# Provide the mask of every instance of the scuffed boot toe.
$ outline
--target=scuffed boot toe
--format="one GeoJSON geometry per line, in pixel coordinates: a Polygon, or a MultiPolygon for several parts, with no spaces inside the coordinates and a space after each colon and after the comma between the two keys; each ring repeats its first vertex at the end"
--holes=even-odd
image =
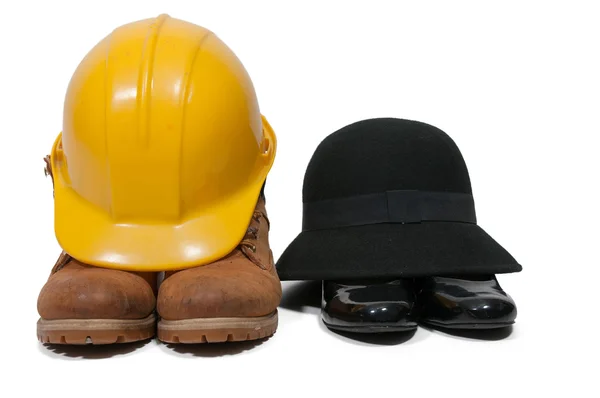
{"type": "Polygon", "coordinates": [[[38,340],[43,343],[66,344],[101,344],[124,343],[149,339],[154,336],[156,327],[155,301],[156,273],[142,273],[138,274],[115,270],[99,268],[84,264],[63,253],[56,264],[48,280],[40,292],[37,305],[40,316],[37,325],[38,340]]]}
{"type": "Polygon", "coordinates": [[[139,319],[147,317],[154,311],[155,301],[153,290],[146,280],[140,276],[128,272],[84,266],[80,266],[61,270],[50,277],[40,293],[38,299],[38,311],[41,317],[46,320],[67,319],[139,319]]]}
{"type": "Polygon", "coordinates": [[[262,279],[253,278],[248,274],[258,272],[251,269],[239,269],[237,274],[224,271],[218,263],[210,266],[196,268],[179,272],[170,277],[161,285],[157,305],[157,309],[162,319],[171,320],[179,320],[201,318],[258,317],[267,315],[275,311],[280,300],[281,295],[278,281],[272,281],[267,278],[262,279]]]}

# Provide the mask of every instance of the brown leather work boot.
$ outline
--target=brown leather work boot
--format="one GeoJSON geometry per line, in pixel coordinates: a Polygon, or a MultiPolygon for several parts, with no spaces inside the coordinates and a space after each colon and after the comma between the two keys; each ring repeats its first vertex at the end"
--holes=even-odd
{"type": "Polygon", "coordinates": [[[225,257],[213,263],[189,269],[165,273],[165,279],[159,289],[157,309],[161,319],[158,325],[158,339],[170,343],[199,343],[252,340],[267,337],[275,333],[278,323],[277,308],[281,299],[281,284],[275,269],[268,239],[269,223],[266,212],[264,198],[261,197],[258,202],[246,236],[235,250],[225,257]]]}
{"type": "Polygon", "coordinates": [[[147,339],[155,335],[156,322],[155,309],[156,273],[136,273],[96,267],[81,263],[63,252],[54,267],[48,280],[42,289],[38,298],[38,311],[41,317],[37,325],[38,339],[43,343],[66,344],[100,344],[123,343],[147,339]]]}

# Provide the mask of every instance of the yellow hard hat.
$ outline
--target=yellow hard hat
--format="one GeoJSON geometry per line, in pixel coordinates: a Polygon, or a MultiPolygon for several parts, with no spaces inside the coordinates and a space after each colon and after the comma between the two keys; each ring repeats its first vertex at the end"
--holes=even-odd
{"type": "Polygon", "coordinates": [[[226,255],[243,239],[264,182],[274,160],[276,149],[276,136],[260,112],[253,85],[244,67],[231,50],[209,30],[162,14],[158,18],[139,21],[119,27],[94,47],[79,65],[70,82],[65,99],[63,130],[54,143],[51,156],[55,203],[55,231],[59,244],[67,253],[81,261],[109,268],[143,271],[176,270],[209,263],[226,255]]]}

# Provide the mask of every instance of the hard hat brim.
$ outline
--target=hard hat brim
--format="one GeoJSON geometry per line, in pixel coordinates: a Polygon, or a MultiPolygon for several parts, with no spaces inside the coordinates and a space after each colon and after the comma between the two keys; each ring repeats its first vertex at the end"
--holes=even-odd
{"type": "Polygon", "coordinates": [[[80,261],[101,267],[131,271],[166,271],[183,269],[208,264],[224,257],[236,248],[245,235],[265,180],[274,160],[276,148],[276,138],[265,119],[263,118],[265,137],[269,142],[269,151],[265,154],[264,165],[254,180],[239,189],[236,194],[176,223],[157,223],[117,222],[103,210],[87,201],[70,188],[67,180],[61,175],[59,162],[63,161],[57,153],[57,146],[61,146],[61,135],[57,138],[52,151],[51,161],[54,172],[55,234],[62,249],[80,261]]]}

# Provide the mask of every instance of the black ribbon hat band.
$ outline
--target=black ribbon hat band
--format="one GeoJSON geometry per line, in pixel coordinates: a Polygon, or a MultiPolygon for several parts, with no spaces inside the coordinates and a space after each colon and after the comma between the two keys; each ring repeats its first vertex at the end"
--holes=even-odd
{"type": "Polygon", "coordinates": [[[448,192],[431,192],[412,190],[395,190],[386,192],[303,203],[303,231],[386,223],[419,223],[425,221],[439,221],[469,223],[476,224],[476,216],[472,194],[448,192]]]}

